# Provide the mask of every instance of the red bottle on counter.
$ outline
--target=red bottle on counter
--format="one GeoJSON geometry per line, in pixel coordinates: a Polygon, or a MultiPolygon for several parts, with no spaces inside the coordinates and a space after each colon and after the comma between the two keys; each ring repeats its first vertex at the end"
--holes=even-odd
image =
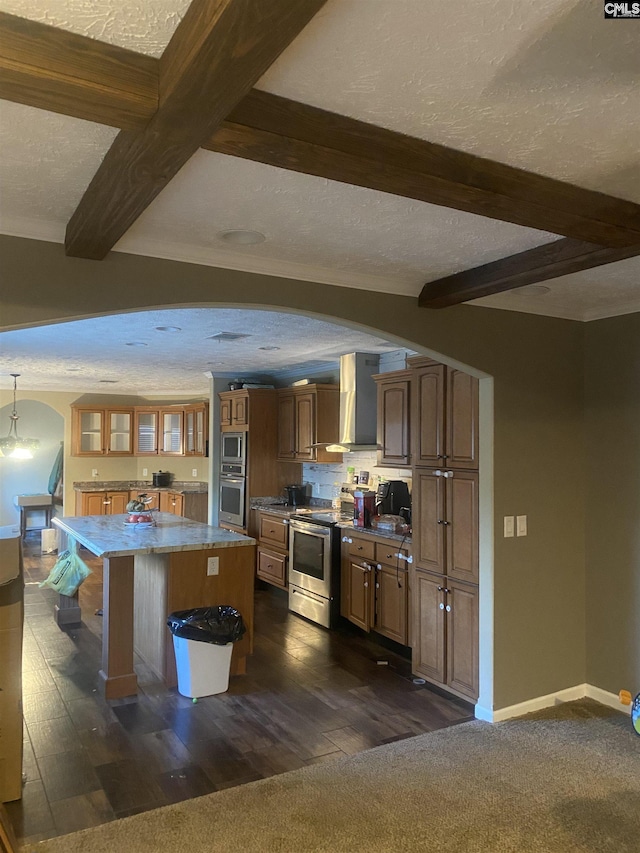
{"type": "Polygon", "coordinates": [[[356,490],[353,495],[354,499],[354,519],[353,521],[354,527],[371,527],[371,522],[375,513],[375,500],[376,494],[372,491],[366,491],[356,490]]]}

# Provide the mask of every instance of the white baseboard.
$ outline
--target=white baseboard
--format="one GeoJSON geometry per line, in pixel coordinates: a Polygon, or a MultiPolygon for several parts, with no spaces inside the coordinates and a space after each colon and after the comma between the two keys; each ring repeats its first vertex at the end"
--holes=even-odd
{"type": "Polygon", "coordinates": [[[478,704],[475,707],[475,715],[477,719],[492,722],[499,722],[546,708],[562,702],[572,701],[587,697],[620,711],[630,713],[630,706],[625,706],[621,704],[617,695],[585,683],[553,693],[531,699],[527,701],[495,710],[487,708],[478,704]]]}
{"type": "Polygon", "coordinates": [[[605,705],[628,714],[631,714],[631,705],[622,705],[617,694],[611,693],[602,689],[586,683],[586,696],[605,705]]]}

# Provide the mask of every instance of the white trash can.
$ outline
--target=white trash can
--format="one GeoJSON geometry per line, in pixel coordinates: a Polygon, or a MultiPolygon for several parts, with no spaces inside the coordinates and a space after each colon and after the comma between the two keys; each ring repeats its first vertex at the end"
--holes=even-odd
{"type": "Polygon", "coordinates": [[[58,530],[54,528],[46,528],[41,531],[41,554],[50,554],[56,552],[58,549],[58,530]]]}
{"type": "Polygon", "coordinates": [[[230,667],[233,644],[219,645],[180,638],[174,634],[173,639],[177,670],[178,692],[185,697],[198,698],[227,692],[229,683],[230,667]]]}

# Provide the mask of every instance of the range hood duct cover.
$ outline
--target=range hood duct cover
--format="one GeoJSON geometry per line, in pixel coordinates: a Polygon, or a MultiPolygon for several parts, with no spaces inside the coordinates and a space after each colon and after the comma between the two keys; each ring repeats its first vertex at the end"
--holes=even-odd
{"type": "Polygon", "coordinates": [[[347,451],[368,450],[378,450],[377,437],[377,387],[373,376],[379,372],[379,353],[350,353],[340,357],[340,436],[339,445],[347,451]]]}

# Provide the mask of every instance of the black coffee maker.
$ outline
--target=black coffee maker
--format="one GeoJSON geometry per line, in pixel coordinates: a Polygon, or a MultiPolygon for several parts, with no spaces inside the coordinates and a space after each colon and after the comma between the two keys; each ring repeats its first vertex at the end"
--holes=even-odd
{"type": "Polygon", "coordinates": [[[408,486],[406,482],[399,480],[391,480],[378,485],[375,504],[377,515],[391,514],[392,515],[400,515],[400,509],[410,507],[410,498],[408,486]]]}

